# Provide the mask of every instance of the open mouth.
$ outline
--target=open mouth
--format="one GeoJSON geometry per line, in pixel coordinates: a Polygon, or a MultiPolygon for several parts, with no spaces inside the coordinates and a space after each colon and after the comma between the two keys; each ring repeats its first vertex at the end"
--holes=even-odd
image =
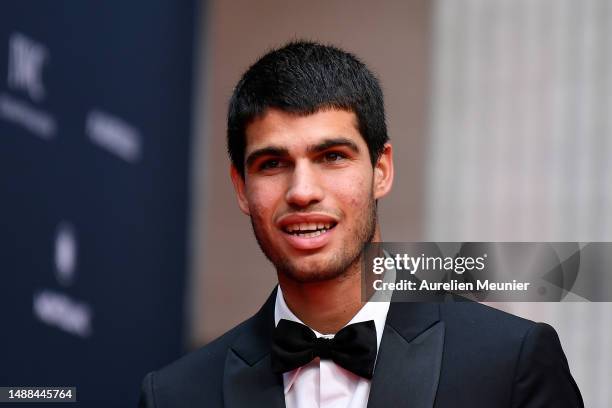
{"type": "Polygon", "coordinates": [[[290,224],[283,227],[283,231],[289,234],[297,237],[306,238],[313,238],[321,235],[326,233],[335,227],[338,224],[335,222],[328,222],[324,223],[302,223],[290,224]]]}

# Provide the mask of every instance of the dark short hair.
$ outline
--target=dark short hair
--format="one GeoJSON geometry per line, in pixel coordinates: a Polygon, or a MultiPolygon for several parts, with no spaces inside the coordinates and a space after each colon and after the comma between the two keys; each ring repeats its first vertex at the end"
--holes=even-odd
{"type": "Polygon", "coordinates": [[[358,129],[368,147],[373,167],[384,149],[384,145],[388,140],[382,91],[377,78],[357,57],[336,47],[308,41],[294,41],[280,48],[270,51],[253,64],[243,75],[235,89],[229,103],[227,141],[230,160],[244,178],[244,167],[246,140],[245,129],[255,119],[265,113],[268,108],[274,108],[299,115],[310,115],[322,109],[334,108],[354,112],[358,121],[358,129]]]}

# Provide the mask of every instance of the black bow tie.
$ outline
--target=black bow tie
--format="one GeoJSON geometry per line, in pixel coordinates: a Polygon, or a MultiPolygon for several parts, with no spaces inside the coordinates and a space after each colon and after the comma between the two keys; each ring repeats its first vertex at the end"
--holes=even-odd
{"type": "Polygon", "coordinates": [[[305,365],[317,357],[324,359],[330,359],[342,367],[360,376],[368,379],[372,379],[377,350],[377,342],[375,325],[373,320],[348,325],[340,330],[332,339],[322,338],[317,338],[313,331],[306,326],[297,322],[281,319],[274,332],[272,351],[272,370],[277,373],[283,373],[305,365]]]}

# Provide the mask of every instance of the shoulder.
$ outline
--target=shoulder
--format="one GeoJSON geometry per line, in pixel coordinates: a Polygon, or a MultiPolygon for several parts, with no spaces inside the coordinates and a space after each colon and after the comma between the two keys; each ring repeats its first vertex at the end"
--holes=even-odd
{"type": "Polygon", "coordinates": [[[487,305],[471,301],[452,302],[440,303],[440,318],[449,326],[454,329],[460,329],[465,332],[477,331],[480,335],[483,331],[506,336],[509,331],[516,333],[518,337],[533,328],[536,323],[532,321],[494,308],[487,305]]]}
{"type": "MultiPolygon", "coordinates": [[[[538,323],[474,302],[451,302],[440,304],[440,319],[445,324],[445,341],[444,360],[447,371],[441,380],[443,385],[450,382],[451,378],[468,378],[475,384],[479,384],[478,391],[482,397],[489,392],[491,400],[501,395],[507,400],[512,401],[511,406],[528,406],[534,397],[547,402],[546,406],[571,407],[583,407],[579,390],[570,373],[568,364],[557,334],[553,327],[544,323],[538,323]]],[[[455,397],[460,400],[462,394],[458,393],[455,397]]],[[[465,401],[471,397],[466,392],[465,401]]]]}
{"type": "Polygon", "coordinates": [[[489,350],[502,353],[512,353],[516,358],[521,354],[530,352],[532,347],[542,344],[554,345],[554,351],[562,352],[558,335],[553,327],[545,323],[538,323],[494,308],[487,305],[475,302],[450,302],[440,304],[440,318],[445,324],[448,338],[462,343],[463,348],[469,348],[470,343],[477,345],[480,350],[485,351],[489,350]]]}
{"type": "Polygon", "coordinates": [[[170,407],[177,408],[197,406],[218,407],[223,406],[222,390],[226,358],[229,350],[238,347],[244,349],[258,344],[259,339],[266,337],[273,326],[273,314],[276,295],[275,288],[260,310],[253,316],[207,345],[182,357],[176,361],[161,369],[147,374],[142,383],[140,402],[139,407],[144,408],[161,408],[170,407]]]}
{"type": "Polygon", "coordinates": [[[223,373],[227,351],[241,334],[248,330],[254,318],[252,317],[205,346],[189,353],[168,365],[156,371],[147,374],[142,385],[140,406],[161,408],[169,406],[176,407],[193,406],[195,401],[200,401],[207,406],[222,406],[223,373]]]}
{"type": "Polygon", "coordinates": [[[440,320],[445,323],[446,337],[449,347],[447,351],[462,354],[467,358],[478,360],[487,359],[489,364],[502,364],[509,370],[517,361],[521,353],[525,341],[529,339],[534,333],[555,331],[548,325],[534,322],[502,311],[486,305],[470,301],[468,302],[449,302],[440,304],[440,320]]]}

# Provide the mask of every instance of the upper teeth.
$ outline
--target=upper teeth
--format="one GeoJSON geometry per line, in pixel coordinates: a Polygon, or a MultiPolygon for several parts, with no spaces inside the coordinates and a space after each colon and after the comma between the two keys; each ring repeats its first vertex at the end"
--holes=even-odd
{"type": "Polygon", "coordinates": [[[331,228],[331,223],[301,223],[297,224],[291,224],[285,227],[286,231],[290,232],[299,231],[311,231],[327,229],[331,228]]]}

